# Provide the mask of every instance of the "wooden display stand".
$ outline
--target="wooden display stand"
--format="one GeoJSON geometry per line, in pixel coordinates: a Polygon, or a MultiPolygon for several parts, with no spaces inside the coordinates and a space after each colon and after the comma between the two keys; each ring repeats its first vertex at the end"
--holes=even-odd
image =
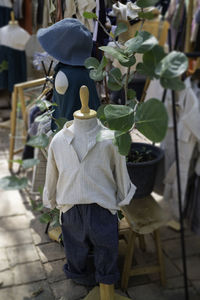
{"type": "Polygon", "coordinates": [[[122,290],[127,290],[129,278],[132,276],[150,274],[155,273],[159,273],[160,275],[161,284],[164,286],[166,281],[165,276],[164,263],[159,232],[159,228],[167,224],[170,217],[169,213],[162,209],[151,195],[140,199],[133,199],[130,204],[122,208],[123,213],[129,225],[130,232],[129,233],[128,242],[124,265],[122,274],[121,285],[122,290]],[[140,241],[140,245],[143,250],[145,250],[145,246],[144,237],[147,234],[153,234],[154,236],[155,246],[157,253],[158,262],[154,265],[132,267],[133,258],[136,238],[139,237],[140,241]]]}
{"type": "Polygon", "coordinates": [[[39,79],[17,84],[14,85],[14,90],[12,94],[12,105],[10,130],[10,137],[9,158],[9,170],[12,170],[14,155],[22,151],[24,147],[23,147],[19,149],[15,149],[16,128],[16,118],[18,100],[20,102],[21,106],[21,110],[23,121],[24,126],[23,131],[24,142],[25,142],[27,133],[28,126],[27,122],[26,105],[25,101],[24,90],[28,88],[35,87],[42,85],[46,82],[46,78],[42,78],[40,79],[39,79]]]}

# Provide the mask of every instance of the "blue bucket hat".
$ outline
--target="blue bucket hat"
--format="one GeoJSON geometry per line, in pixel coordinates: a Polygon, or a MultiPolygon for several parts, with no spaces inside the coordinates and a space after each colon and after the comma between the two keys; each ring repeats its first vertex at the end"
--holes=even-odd
{"type": "Polygon", "coordinates": [[[91,56],[92,47],[93,43],[92,40],[92,36],[88,29],[78,20],[73,18],[66,18],[46,28],[38,29],[37,37],[41,45],[46,52],[59,61],[64,64],[72,65],[77,66],[83,66],[85,59],[91,56]]]}

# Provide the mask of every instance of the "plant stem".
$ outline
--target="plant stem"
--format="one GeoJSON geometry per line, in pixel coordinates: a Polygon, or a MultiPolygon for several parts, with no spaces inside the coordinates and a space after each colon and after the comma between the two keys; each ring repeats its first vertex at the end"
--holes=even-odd
{"type": "Polygon", "coordinates": [[[116,41],[112,36],[106,29],[103,25],[99,20],[98,18],[97,20],[98,22],[101,27],[106,34],[112,39],[116,46],[116,47],[120,48],[120,47],[116,41]]]}
{"type": "MultiPolygon", "coordinates": [[[[145,19],[142,19],[142,21],[140,27],[139,32],[141,32],[145,21],[145,19]]],[[[141,10],[142,14],[144,11],[143,7],[141,10]]]]}
{"type": "Polygon", "coordinates": [[[125,87],[124,85],[125,97],[125,105],[127,105],[128,97],[128,84],[130,72],[130,65],[127,70],[126,76],[125,87]]]}

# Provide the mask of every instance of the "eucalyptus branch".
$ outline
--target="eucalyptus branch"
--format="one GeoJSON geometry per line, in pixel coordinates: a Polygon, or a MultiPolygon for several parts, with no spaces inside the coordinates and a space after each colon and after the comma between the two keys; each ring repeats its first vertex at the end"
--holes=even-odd
{"type": "MultiPolygon", "coordinates": [[[[141,32],[144,25],[145,19],[143,17],[140,27],[139,32],[141,32]]],[[[142,14],[144,11],[144,9],[142,7],[141,10],[142,14]]]]}
{"type": "Polygon", "coordinates": [[[103,30],[113,41],[116,46],[116,47],[120,48],[120,47],[116,41],[113,37],[107,30],[104,26],[99,20],[98,18],[97,20],[99,24],[103,30]]]}

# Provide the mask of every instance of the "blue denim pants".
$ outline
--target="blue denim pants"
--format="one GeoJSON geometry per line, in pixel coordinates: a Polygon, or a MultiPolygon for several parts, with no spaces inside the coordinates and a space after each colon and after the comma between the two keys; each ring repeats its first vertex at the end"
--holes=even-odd
{"type": "Polygon", "coordinates": [[[119,273],[117,264],[118,258],[118,221],[117,214],[113,215],[110,211],[96,204],[82,204],[80,205],[75,205],[65,213],[63,213],[61,218],[62,222],[62,232],[67,262],[64,266],[64,271],[67,277],[73,279],[80,284],[93,285],[97,283],[112,284],[119,280],[119,273]]]}

